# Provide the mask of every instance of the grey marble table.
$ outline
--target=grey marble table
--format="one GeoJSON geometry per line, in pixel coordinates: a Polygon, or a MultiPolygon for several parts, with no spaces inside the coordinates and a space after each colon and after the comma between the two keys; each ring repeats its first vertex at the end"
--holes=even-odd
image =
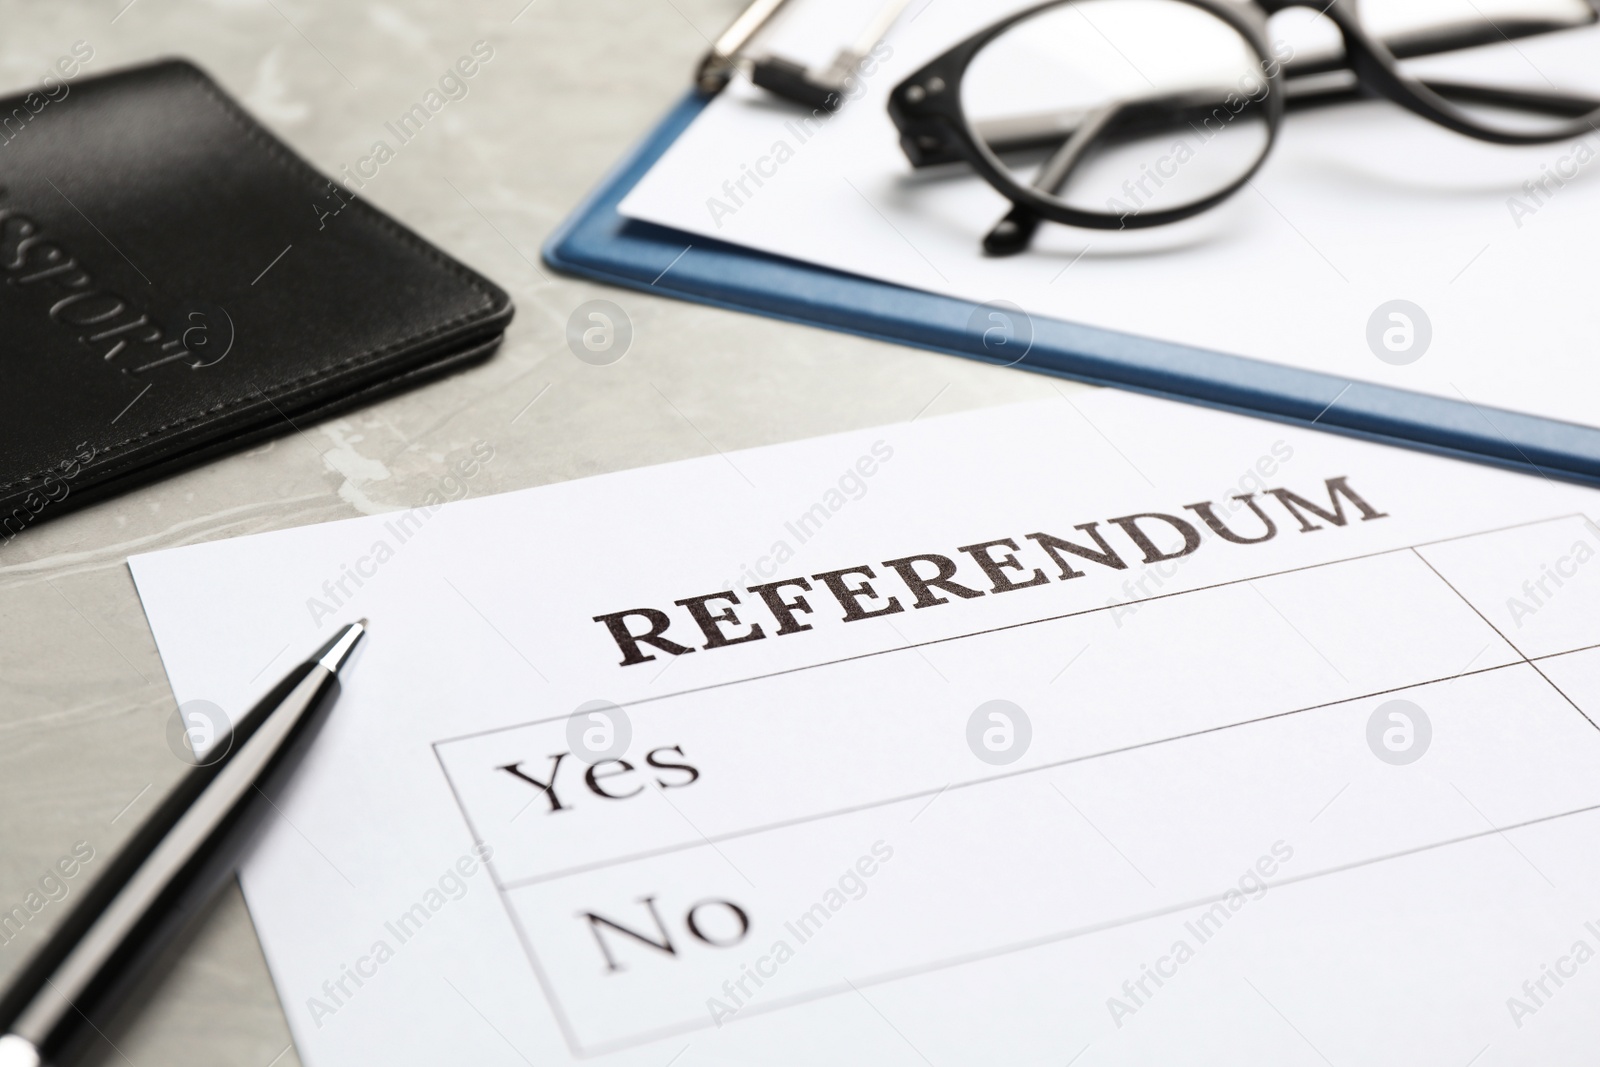
{"type": "MultiPolygon", "coordinates": [[[[607,471],[1070,390],[1017,372],[556,277],[539,263],[538,246],[579,199],[685,90],[695,58],[739,9],[739,0],[487,0],[469,3],[318,3],[302,0],[60,0],[50,5],[4,0],[0,6],[0,91],[25,89],[78,40],[93,46],[92,73],[171,54],[193,57],[267,125],[325,172],[356,162],[399,114],[479,39],[496,50],[463,99],[453,102],[368,183],[363,195],[512,292],[518,312],[501,351],[484,366],[34,528],[0,548],[0,911],[16,906],[79,841],[108,856],[183,770],[164,740],[173,699],[125,562],[131,553],[417,505],[444,473],[444,455],[480,440],[492,444],[496,460],[471,482],[471,494],[498,493],[607,471]],[[632,350],[621,362],[600,368],[576,360],[563,343],[565,322],[577,304],[603,294],[624,306],[636,329],[632,350]]],[[[299,1062],[240,893],[234,886],[210,909],[95,1054],[97,1064],[286,1066],[299,1062]]],[[[42,908],[20,936],[0,946],[0,981],[6,981],[71,900],[42,908]]]]}

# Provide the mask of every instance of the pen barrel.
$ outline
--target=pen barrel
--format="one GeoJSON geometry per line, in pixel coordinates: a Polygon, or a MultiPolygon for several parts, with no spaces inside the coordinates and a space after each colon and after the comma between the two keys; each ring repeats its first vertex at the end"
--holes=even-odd
{"type": "Polygon", "coordinates": [[[0,1002],[0,1030],[28,1039],[48,1061],[71,1052],[80,1040],[123,999],[145,967],[215,893],[234,869],[253,828],[270,808],[266,793],[290,771],[339,692],[337,674],[314,661],[294,670],[234,726],[227,755],[210,766],[194,766],[116,856],[103,875],[78,902],[49,941],[29,962],[0,1002]]]}

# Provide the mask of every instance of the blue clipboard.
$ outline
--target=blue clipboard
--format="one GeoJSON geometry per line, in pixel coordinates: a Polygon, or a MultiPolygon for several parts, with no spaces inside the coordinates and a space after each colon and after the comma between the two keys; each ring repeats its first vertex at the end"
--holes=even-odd
{"type": "Polygon", "coordinates": [[[1600,485],[1600,429],[1517,413],[1049,319],[1033,318],[1033,344],[1021,361],[995,359],[968,324],[979,305],[763,253],[620,216],[617,205],[707,104],[711,97],[691,91],[556,231],[542,249],[545,262],[560,271],[627,287],[936,351],[1238,412],[1593,485],[1600,485]]]}

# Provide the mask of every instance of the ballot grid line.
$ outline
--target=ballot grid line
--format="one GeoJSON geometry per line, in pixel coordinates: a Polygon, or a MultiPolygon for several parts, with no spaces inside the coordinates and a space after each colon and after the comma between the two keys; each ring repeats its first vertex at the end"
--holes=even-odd
{"type": "MultiPolygon", "coordinates": [[[[564,1039],[572,1052],[580,1057],[587,1054],[562,1008],[554,987],[540,961],[529,936],[516,910],[511,904],[491,855],[480,860],[486,870],[538,983],[552,1010],[552,1014],[564,1039]]],[[[436,743],[433,749],[457,808],[462,816],[475,845],[485,844],[486,840],[477,830],[453,780],[439,755],[436,743]]]]}
{"type": "MultiPolygon", "coordinates": [[[[1600,725],[1587,713],[1541,669],[1534,662],[1525,652],[1493,623],[1432,564],[1420,551],[1413,548],[1413,552],[1443,584],[1465,604],[1510,648],[1531,668],[1569,705],[1592,727],[1600,732],[1600,725]]],[[[1547,656],[1538,658],[1551,658],[1547,656]]]]}
{"type": "MultiPolygon", "coordinates": [[[[770,1002],[745,1004],[740,1010],[741,1015],[762,1015],[849,992],[853,988],[872,987],[1068,941],[1203,907],[1225,900],[1227,890],[1178,903],[1050,933],[986,949],[904,967],[809,990],[770,1002]]],[[[660,1027],[623,1038],[587,1045],[578,1039],[562,1006],[562,1002],[540,961],[529,935],[493,865],[492,859],[483,860],[509,919],[562,1034],[574,1054],[585,1057],[621,1051],[668,1037],[704,1030],[714,1023],[695,1021],[660,1027]]],[[[1312,881],[1577,816],[1600,813],[1600,803],[1548,814],[1412,847],[1275,880],[1264,880],[1269,890],[1312,881]]],[[[482,841],[446,771],[446,779],[473,840],[482,841]]],[[[1545,659],[1585,650],[1580,649],[1540,657],[1545,659]]]]}
{"type": "MultiPolygon", "coordinates": [[[[1266,723],[1329,708],[1503,670],[1533,665],[1523,659],[1302,707],[1093,752],[939,786],[755,826],[713,834],[649,850],[512,880],[505,883],[506,890],[516,890],[568,877],[766,833],[909,802],[920,799],[1027,776],[1082,763],[1193,739],[1218,732],[1266,723]]],[[[1580,649],[1551,654],[1540,659],[1573,654],[1580,649]]]]}
{"type": "MultiPolygon", "coordinates": [[[[1421,548],[1575,518],[1589,518],[1583,512],[1572,512],[1461,535],[1457,535],[1310,564],[1140,598],[1123,603],[1102,605],[1059,614],[926,640],[740,678],[613,703],[618,707],[627,708],[801,672],[1033,626],[1110,611],[1133,605],[1142,605],[1201,592],[1369,559],[1415,551],[1421,548]]],[[[570,712],[452,736],[432,742],[434,747],[567,719],[570,712]]]]}
{"type": "MultiPolygon", "coordinates": [[[[852,979],[763,1003],[750,1002],[739,1008],[740,1016],[764,1014],[851,992],[853,988],[877,986],[995,958],[1020,953],[1224,902],[1227,890],[1175,904],[1042,935],[986,949],[852,979]]],[[[1267,891],[1308,882],[1528,828],[1586,814],[1600,814],[1600,803],[1550,814],[1454,837],[1275,880],[1262,879],[1267,891]]],[[[656,1040],[711,1028],[712,1021],[670,1025],[623,1038],[582,1047],[583,1056],[616,1052],[656,1040]]]]}
{"type": "MultiPolygon", "coordinates": [[[[1409,690],[1520,667],[1532,670],[1599,732],[1600,728],[1536,663],[1600,648],[1597,644],[1530,657],[1504,635],[1417,550],[1428,546],[1588,516],[1575,512],[1475,532],[1146,597],[1129,603],[1140,604],[1403,552],[1414,555],[1519,658],[1509,662],[1142,742],[902,795],[716,835],[509,882],[503,880],[491,857],[483,862],[564,1039],[575,1055],[590,1056],[619,1051],[663,1038],[706,1029],[710,1021],[681,1023],[586,1046],[578,1037],[510,896],[511,892],[566,878],[728,841],[1044,771],[1409,690]]],[[[1196,908],[1223,899],[1220,894],[886,972],[839,985],[825,986],[764,1004],[745,1005],[740,1014],[765,1014],[847,992],[853,987],[874,986],[1065,941],[1196,908]]],[[[1291,885],[1584,814],[1600,812],[1600,805],[1590,805],[1454,837],[1270,882],[1269,888],[1291,885]]],[[[1110,605],[872,652],[631,701],[618,706],[627,707],[886,654],[1110,610],[1110,605]]],[[[443,758],[441,747],[485,736],[567,719],[562,715],[452,737],[430,743],[454,802],[474,842],[484,842],[443,758]]]]}
{"type": "MultiPolygon", "coordinates": [[[[699,848],[921,799],[946,791],[955,791],[1050,771],[1072,765],[1184,741],[1227,730],[1252,726],[1339,706],[1517,667],[1528,666],[1593,727],[1595,723],[1536,666],[1537,662],[1595,648],[1599,645],[1529,657],[1477,611],[1447,580],[1444,584],[1517,656],[1515,660],[1285,710],[1022,767],[1000,770],[978,777],[743,828],[721,832],[654,848],[502,882],[503,889],[516,890],[560,879],[699,848]]],[[[1167,594],[1163,599],[1386,555],[1413,553],[1430,572],[1445,580],[1414,547],[1409,546],[1167,594]]],[[[439,751],[442,747],[488,735],[565,720],[568,716],[557,716],[432,743],[444,774],[450,774],[439,751]]],[[[1578,517],[1572,514],[1424,543],[1419,547],[1578,517]]],[[[776,676],[768,673],[742,681],[762,681],[776,676]]],[[[703,691],[698,688],[670,696],[689,695],[703,691]]],[[[830,666],[844,661],[837,660],[815,665],[830,666]]]]}

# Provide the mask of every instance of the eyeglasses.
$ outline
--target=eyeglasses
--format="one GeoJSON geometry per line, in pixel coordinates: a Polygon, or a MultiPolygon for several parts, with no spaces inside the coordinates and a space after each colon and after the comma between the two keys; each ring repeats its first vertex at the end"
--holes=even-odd
{"type": "Polygon", "coordinates": [[[1570,0],[1524,1],[1524,14],[1495,22],[1484,17],[1396,35],[1368,14],[1384,9],[1352,0],[1256,0],[1052,0],[998,21],[948,50],[895,87],[887,105],[907,158],[917,169],[963,160],[1012,203],[1012,210],[983,240],[988,255],[1009,255],[1026,249],[1042,220],[1098,230],[1155,227],[1188,219],[1223,202],[1249,182],[1273,148],[1285,110],[1380,96],[1446,129],[1501,146],[1545,144],[1596,132],[1600,99],[1556,88],[1512,88],[1499,83],[1493,53],[1462,54],[1473,47],[1593,24],[1600,15],[1600,0],[1570,0]],[[1298,6],[1326,15],[1342,39],[1343,54],[1325,60],[1297,61],[1291,48],[1268,39],[1267,17],[1298,6]],[[1402,68],[1402,61],[1436,56],[1421,74],[1402,68]]]}

